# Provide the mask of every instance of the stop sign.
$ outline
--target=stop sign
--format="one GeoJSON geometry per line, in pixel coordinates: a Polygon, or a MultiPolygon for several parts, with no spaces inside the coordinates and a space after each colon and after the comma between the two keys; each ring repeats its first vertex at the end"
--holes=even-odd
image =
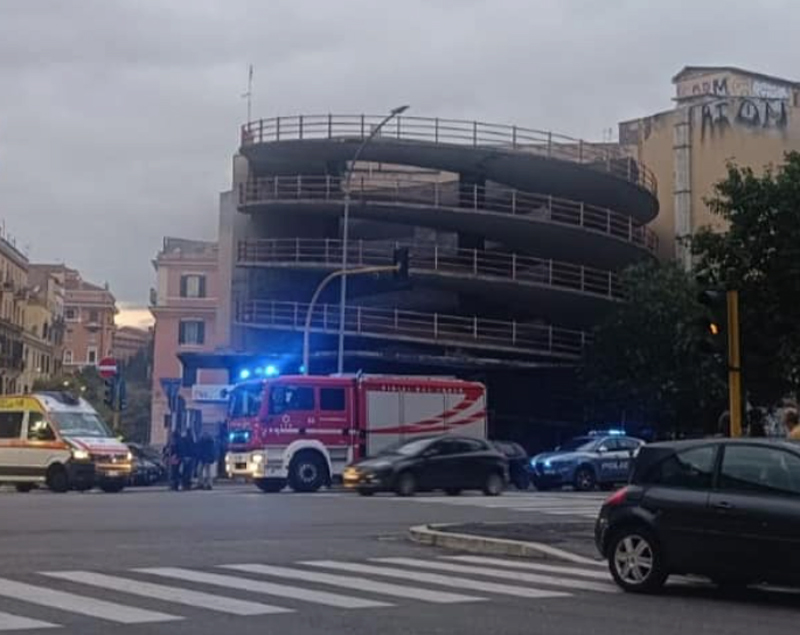
{"type": "Polygon", "coordinates": [[[98,365],[98,370],[101,377],[107,379],[115,376],[118,371],[117,362],[115,358],[111,357],[106,357],[101,359],[98,365]]]}

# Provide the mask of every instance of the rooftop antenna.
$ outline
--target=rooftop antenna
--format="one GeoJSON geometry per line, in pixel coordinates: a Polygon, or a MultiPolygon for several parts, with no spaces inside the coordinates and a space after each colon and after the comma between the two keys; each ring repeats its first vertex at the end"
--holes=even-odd
{"type": "Polygon", "coordinates": [[[247,91],[240,96],[247,99],[247,124],[252,120],[252,90],[254,71],[254,67],[250,63],[248,73],[248,84],[247,91]]]}

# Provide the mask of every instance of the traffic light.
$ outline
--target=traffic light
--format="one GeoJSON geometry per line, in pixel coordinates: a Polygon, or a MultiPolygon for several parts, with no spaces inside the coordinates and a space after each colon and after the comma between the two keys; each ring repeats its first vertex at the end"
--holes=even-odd
{"type": "Polygon", "coordinates": [[[394,250],[393,258],[395,269],[394,277],[398,280],[407,280],[409,273],[409,247],[399,247],[394,250]]]}
{"type": "Polygon", "coordinates": [[[125,410],[127,406],[127,400],[126,383],[124,379],[120,377],[117,383],[117,402],[118,410],[121,411],[125,410]]]}
{"type": "Polygon", "coordinates": [[[116,386],[116,379],[113,377],[104,379],[104,404],[109,408],[113,410],[114,409],[116,386]]]}
{"type": "Polygon", "coordinates": [[[726,294],[724,290],[709,288],[699,292],[697,300],[704,307],[703,314],[695,320],[696,331],[696,340],[698,348],[701,352],[719,357],[724,360],[727,356],[727,330],[726,307],[726,294]]]}

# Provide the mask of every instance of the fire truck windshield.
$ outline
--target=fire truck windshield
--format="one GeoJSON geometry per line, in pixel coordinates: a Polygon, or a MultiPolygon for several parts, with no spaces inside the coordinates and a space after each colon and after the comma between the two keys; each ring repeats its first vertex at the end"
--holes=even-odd
{"type": "Polygon", "coordinates": [[[229,414],[231,419],[247,417],[254,417],[259,414],[262,402],[264,387],[262,382],[256,382],[238,386],[233,389],[230,399],[229,414]]]}

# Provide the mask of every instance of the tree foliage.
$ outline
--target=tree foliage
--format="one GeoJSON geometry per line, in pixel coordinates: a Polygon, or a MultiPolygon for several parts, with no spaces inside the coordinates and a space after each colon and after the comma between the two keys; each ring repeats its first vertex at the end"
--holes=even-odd
{"type": "Polygon", "coordinates": [[[729,164],[727,176],[716,185],[713,196],[705,202],[713,212],[729,226],[725,234],[703,229],[692,241],[692,249],[697,259],[696,270],[711,283],[739,290],[743,378],[749,401],[759,405],[770,405],[788,393],[797,392],[800,380],[800,154],[793,152],[786,155],[784,164],[758,175],[751,169],[729,164]]]}
{"type": "Polygon", "coordinates": [[[702,315],[703,307],[697,302],[697,288],[692,277],[673,264],[647,262],[630,267],[621,275],[628,302],[620,303],[596,331],[593,341],[588,348],[583,373],[590,403],[599,411],[622,413],[657,427],[662,431],[686,431],[704,426],[711,430],[724,406],[724,370],[714,358],[699,351],[695,344],[697,335],[695,324],[702,315]]]}

